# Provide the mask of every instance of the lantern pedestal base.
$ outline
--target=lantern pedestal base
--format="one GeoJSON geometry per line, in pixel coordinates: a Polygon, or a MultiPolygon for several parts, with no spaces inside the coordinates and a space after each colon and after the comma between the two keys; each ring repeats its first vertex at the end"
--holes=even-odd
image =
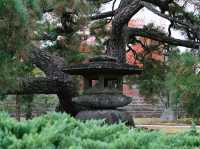
{"type": "Polygon", "coordinates": [[[89,95],[85,95],[76,97],[71,100],[79,105],[81,105],[89,108],[96,109],[114,109],[118,107],[122,107],[127,105],[131,103],[132,99],[132,98],[119,94],[118,95],[106,94],[100,94],[98,95],[93,94],[89,95]]]}
{"type": "Polygon", "coordinates": [[[114,110],[92,110],[90,111],[83,111],[79,112],[76,116],[77,119],[84,120],[89,120],[93,119],[97,120],[104,119],[106,123],[112,124],[115,123],[123,122],[127,124],[128,125],[134,126],[134,122],[132,116],[131,116],[127,113],[122,111],[114,110]]]}

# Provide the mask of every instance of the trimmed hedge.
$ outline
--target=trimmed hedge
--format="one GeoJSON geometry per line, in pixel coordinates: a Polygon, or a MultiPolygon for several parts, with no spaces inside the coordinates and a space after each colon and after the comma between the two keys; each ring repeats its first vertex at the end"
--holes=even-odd
{"type": "Polygon", "coordinates": [[[39,117],[33,119],[28,121],[17,122],[15,119],[11,118],[5,113],[0,113],[0,149],[200,149],[200,134],[188,132],[174,135],[167,135],[163,133],[155,131],[147,131],[136,129],[131,129],[127,127],[123,124],[107,125],[101,121],[93,121],[81,122],[73,118],[66,114],[56,113],[50,113],[46,115],[39,117]]]}

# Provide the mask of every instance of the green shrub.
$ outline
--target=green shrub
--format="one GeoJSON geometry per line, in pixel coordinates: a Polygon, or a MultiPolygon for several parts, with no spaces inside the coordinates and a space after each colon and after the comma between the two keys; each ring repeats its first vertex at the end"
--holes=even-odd
{"type": "Polygon", "coordinates": [[[163,133],[156,131],[146,131],[139,129],[131,129],[122,124],[107,125],[102,121],[92,121],[82,122],[75,119],[66,114],[56,113],[50,113],[46,115],[39,117],[33,119],[28,121],[17,122],[15,119],[11,118],[5,113],[0,113],[0,149],[195,149],[200,148],[200,138],[199,134],[195,134],[188,132],[183,133],[174,135],[167,135],[163,133]]]}

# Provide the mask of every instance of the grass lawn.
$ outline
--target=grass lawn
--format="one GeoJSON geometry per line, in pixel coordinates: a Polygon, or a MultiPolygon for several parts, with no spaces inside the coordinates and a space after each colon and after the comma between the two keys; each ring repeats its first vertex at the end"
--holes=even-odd
{"type": "Polygon", "coordinates": [[[192,124],[192,120],[191,118],[187,118],[179,119],[175,121],[164,121],[159,118],[134,118],[135,123],[139,125],[190,125],[192,124]]]}
{"type": "MultiPolygon", "coordinates": [[[[134,118],[135,123],[137,127],[141,127],[150,129],[155,130],[159,130],[164,132],[167,133],[171,134],[181,132],[187,131],[191,128],[192,120],[191,118],[179,119],[176,121],[163,121],[159,118],[134,118]]],[[[199,133],[200,131],[200,126],[196,126],[199,133]]]]}

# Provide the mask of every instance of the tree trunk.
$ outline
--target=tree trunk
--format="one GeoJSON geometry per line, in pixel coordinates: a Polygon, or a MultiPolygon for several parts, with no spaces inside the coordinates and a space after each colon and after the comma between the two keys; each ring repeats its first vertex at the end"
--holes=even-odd
{"type": "Polygon", "coordinates": [[[20,100],[20,96],[18,95],[16,95],[16,118],[19,122],[20,121],[21,113],[21,106],[20,103],[21,105],[20,100]]]}
{"type": "Polygon", "coordinates": [[[33,118],[32,117],[32,104],[34,97],[33,95],[29,95],[28,97],[27,95],[27,99],[26,112],[26,120],[33,118]]]}
{"type": "Polygon", "coordinates": [[[135,1],[129,0],[122,0],[112,22],[112,31],[110,43],[108,45],[108,51],[107,53],[112,56],[117,58],[117,61],[120,63],[125,63],[126,61],[126,41],[128,36],[126,31],[128,26],[128,23],[132,16],[138,12],[143,6],[141,5],[139,0],[133,0],[135,1]]]}
{"type": "Polygon", "coordinates": [[[76,111],[75,104],[71,101],[73,100],[68,100],[71,99],[72,96],[63,90],[62,90],[58,93],[57,94],[57,95],[59,99],[59,104],[56,108],[56,111],[59,112],[64,112],[68,113],[72,116],[75,116],[78,112],[76,111]]]}
{"type": "Polygon", "coordinates": [[[125,63],[126,61],[126,50],[125,52],[126,44],[126,37],[125,39],[126,35],[122,32],[118,33],[117,33],[114,35],[113,36],[109,41],[107,49],[107,55],[117,58],[117,62],[120,63],[125,63]]]}
{"type": "Polygon", "coordinates": [[[74,103],[72,103],[72,97],[76,94],[76,90],[72,77],[68,74],[65,73],[61,70],[63,69],[65,65],[64,63],[64,59],[60,57],[49,54],[46,50],[38,49],[37,48],[32,51],[32,53],[31,58],[35,65],[42,70],[43,70],[47,77],[51,79],[51,82],[53,79],[55,83],[54,85],[56,86],[51,86],[47,87],[48,90],[52,87],[52,88],[55,92],[57,95],[59,99],[59,104],[57,108],[56,107],[56,111],[62,112],[66,112],[72,115],[73,117],[76,113],[76,111],[74,109],[74,103]]]}
{"type": "Polygon", "coordinates": [[[64,59],[60,57],[52,55],[49,53],[44,49],[34,48],[31,52],[30,58],[33,63],[44,72],[46,76],[45,77],[29,78],[24,78],[22,79],[18,78],[19,84],[19,85],[18,89],[13,91],[13,90],[7,92],[7,94],[29,95],[34,94],[57,94],[57,95],[59,99],[59,105],[56,111],[65,112],[66,112],[72,115],[75,115],[76,113],[74,109],[74,103],[72,103],[72,98],[76,93],[76,89],[71,76],[63,72],[62,70],[64,67],[64,59]]]}

